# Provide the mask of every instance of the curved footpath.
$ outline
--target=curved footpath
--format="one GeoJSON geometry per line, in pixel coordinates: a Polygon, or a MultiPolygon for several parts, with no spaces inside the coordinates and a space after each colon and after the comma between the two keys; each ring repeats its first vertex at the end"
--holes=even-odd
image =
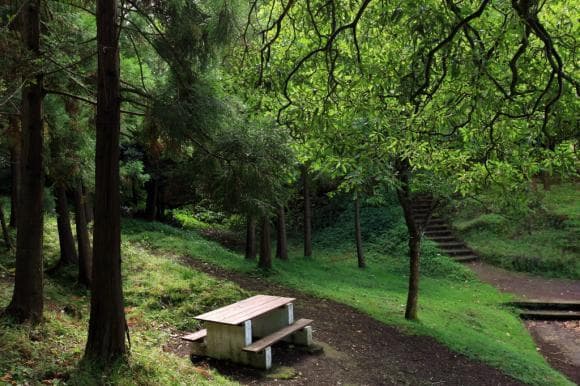
{"type": "MultiPolygon", "coordinates": [[[[296,298],[295,311],[298,317],[313,318],[314,338],[324,349],[324,354],[306,354],[288,346],[277,347],[273,357],[274,365],[288,366],[295,370],[296,376],[284,381],[264,377],[261,371],[217,361],[210,361],[209,365],[223,374],[244,384],[275,385],[285,384],[294,385],[338,385],[342,384],[373,385],[521,385],[518,381],[487,365],[451,351],[430,337],[406,335],[397,329],[379,322],[343,304],[318,298],[257,278],[231,272],[188,258],[183,258],[184,263],[213,276],[235,282],[245,289],[262,293],[296,298]]],[[[189,343],[181,342],[177,334],[164,348],[184,356],[189,355],[189,343]]],[[[197,364],[201,371],[207,365],[203,362],[197,364]]]]}
{"type": "MultiPolygon", "coordinates": [[[[545,278],[517,272],[513,272],[478,261],[466,264],[481,280],[490,284],[502,291],[512,293],[522,300],[565,301],[580,301],[580,281],[574,280],[545,278]]],[[[551,365],[566,375],[575,382],[580,384],[580,321],[531,321],[525,321],[527,327],[536,341],[538,348],[543,354],[551,365]]]]}

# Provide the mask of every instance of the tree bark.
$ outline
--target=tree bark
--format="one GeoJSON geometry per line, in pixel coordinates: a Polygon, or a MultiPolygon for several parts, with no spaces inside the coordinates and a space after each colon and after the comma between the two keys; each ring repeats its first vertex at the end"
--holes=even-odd
{"type": "Polygon", "coordinates": [[[276,257],[282,260],[288,260],[288,248],[286,226],[285,213],[285,209],[283,205],[279,205],[277,211],[277,242],[276,257]]]}
{"type": "Polygon", "coordinates": [[[78,263],[78,257],[76,251],[74,239],[71,228],[70,221],[69,210],[67,201],[66,190],[63,184],[57,183],[55,187],[55,199],[57,219],[57,224],[60,249],[60,260],[57,266],[70,265],[78,263]]]}
{"type": "Polygon", "coordinates": [[[311,203],[310,180],[307,166],[303,165],[301,169],[302,175],[303,188],[304,210],[303,222],[304,232],[304,257],[312,257],[312,212],[311,203]]]}
{"type": "Polygon", "coordinates": [[[9,227],[16,228],[16,221],[18,210],[18,199],[21,176],[21,138],[20,123],[18,117],[14,116],[10,116],[9,120],[11,141],[10,148],[11,178],[11,209],[9,223],[9,227]]]}
{"type": "Polygon", "coordinates": [[[79,283],[84,285],[90,288],[91,270],[91,261],[92,259],[89,235],[85,213],[85,209],[84,198],[82,192],[82,184],[80,181],[73,192],[74,197],[75,215],[76,230],[77,236],[79,269],[78,278],[79,283]]]}
{"type": "Polygon", "coordinates": [[[362,237],[360,221],[360,202],[358,194],[355,199],[355,236],[357,253],[358,267],[361,268],[365,268],[366,264],[363,247],[362,241],[362,237]]]}
{"type": "Polygon", "coordinates": [[[98,58],[96,136],[95,218],[94,231],[94,247],[91,294],[91,306],[88,337],[84,357],[108,366],[118,359],[125,358],[127,350],[125,343],[126,323],[124,311],[121,270],[120,231],[119,149],[120,119],[120,81],[117,15],[117,0],[97,0],[97,46],[98,58]]]}
{"type": "Polygon", "coordinates": [[[87,224],[90,224],[94,219],[94,212],[93,201],[91,197],[91,193],[83,183],[82,187],[82,191],[84,200],[85,216],[87,224]]]}
{"type": "Polygon", "coordinates": [[[255,260],[256,258],[256,223],[255,218],[251,216],[247,216],[246,229],[246,238],[245,257],[246,259],[255,260]]]}
{"type": "Polygon", "coordinates": [[[157,216],[157,210],[158,196],[159,192],[157,180],[152,176],[150,180],[145,183],[145,187],[147,195],[146,200],[145,215],[145,219],[149,221],[155,221],[157,216]]]}
{"type": "MultiPolygon", "coordinates": [[[[34,324],[41,321],[43,308],[43,263],[42,256],[43,222],[43,187],[44,183],[43,162],[43,123],[42,119],[43,83],[43,73],[38,73],[23,86],[22,97],[22,163],[20,191],[18,197],[17,236],[15,282],[13,296],[6,310],[6,314],[10,315],[19,322],[29,321],[34,324]]],[[[22,8],[21,16],[23,45],[27,48],[34,58],[40,58],[40,0],[29,0],[22,8]]]]}
{"type": "Polygon", "coordinates": [[[263,216],[262,221],[261,228],[260,251],[258,265],[260,268],[267,269],[272,269],[271,243],[270,224],[270,220],[267,216],[263,216]]]}
{"type": "Polygon", "coordinates": [[[409,320],[416,320],[418,311],[419,282],[420,276],[420,259],[421,237],[421,231],[415,221],[413,214],[412,203],[410,191],[410,175],[409,165],[407,159],[397,162],[398,179],[401,186],[397,190],[397,194],[398,200],[403,210],[405,221],[409,236],[408,244],[409,248],[410,267],[407,302],[405,314],[405,318],[409,320]]]}
{"type": "Polygon", "coordinates": [[[0,223],[2,230],[5,243],[8,249],[12,249],[13,245],[12,246],[12,241],[9,233],[5,218],[4,212],[2,206],[1,202],[0,204],[0,223]]]}

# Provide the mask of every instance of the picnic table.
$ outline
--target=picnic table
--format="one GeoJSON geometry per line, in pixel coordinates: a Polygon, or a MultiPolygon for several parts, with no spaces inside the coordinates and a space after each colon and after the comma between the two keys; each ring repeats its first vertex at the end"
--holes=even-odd
{"type": "Polygon", "coordinates": [[[272,362],[271,346],[281,340],[287,341],[297,345],[303,345],[308,346],[312,344],[312,320],[304,319],[294,321],[293,306],[294,298],[263,295],[257,295],[233,304],[196,316],[195,319],[202,321],[205,328],[194,333],[183,336],[182,339],[193,342],[192,352],[196,355],[207,356],[218,359],[224,359],[265,369],[271,368],[272,362]]]}

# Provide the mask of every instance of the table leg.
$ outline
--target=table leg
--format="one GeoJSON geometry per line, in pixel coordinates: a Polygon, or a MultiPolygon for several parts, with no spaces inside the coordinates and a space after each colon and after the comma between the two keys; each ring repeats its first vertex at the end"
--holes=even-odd
{"type": "Polygon", "coordinates": [[[294,323],[293,304],[291,303],[277,309],[271,311],[252,320],[252,333],[253,337],[261,338],[271,334],[293,323],[294,323]]]}
{"type": "Polygon", "coordinates": [[[229,325],[211,322],[206,322],[207,333],[206,342],[207,346],[206,351],[208,356],[218,359],[226,359],[240,363],[248,363],[248,358],[247,353],[242,351],[242,348],[252,343],[252,325],[251,321],[247,321],[240,325],[229,325]]]}

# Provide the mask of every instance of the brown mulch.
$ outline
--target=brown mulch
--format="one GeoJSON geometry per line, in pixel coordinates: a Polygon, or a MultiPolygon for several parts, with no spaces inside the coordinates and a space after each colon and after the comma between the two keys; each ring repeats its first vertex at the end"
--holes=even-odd
{"type": "MultiPolygon", "coordinates": [[[[287,366],[296,370],[296,376],[288,380],[279,380],[266,377],[267,373],[247,367],[222,361],[210,360],[195,364],[201,368],[208,364],[223,374],[243,384],[276,385],[284,384],[303,385],[435,385],[521,385],[521,383],[491,367],[450,350],[430,337],[407,335],[396,328],[384,324],[345,305],[328,300],[322,299],[257,278],[231,272],[185,257],[184,262],[198,270],[219,278],[233,281],[245,289],[265,294],[297,298],[295,305],[296,318],[305,317],[314,319],[313,330],[314,340],[324,348],[323,354],[308,353],[284,344],[273,346],[273,366],[287,366]]],[[[164,348],[182,356],[190,354],[188,345],[175,337],[164,348]]]]}

